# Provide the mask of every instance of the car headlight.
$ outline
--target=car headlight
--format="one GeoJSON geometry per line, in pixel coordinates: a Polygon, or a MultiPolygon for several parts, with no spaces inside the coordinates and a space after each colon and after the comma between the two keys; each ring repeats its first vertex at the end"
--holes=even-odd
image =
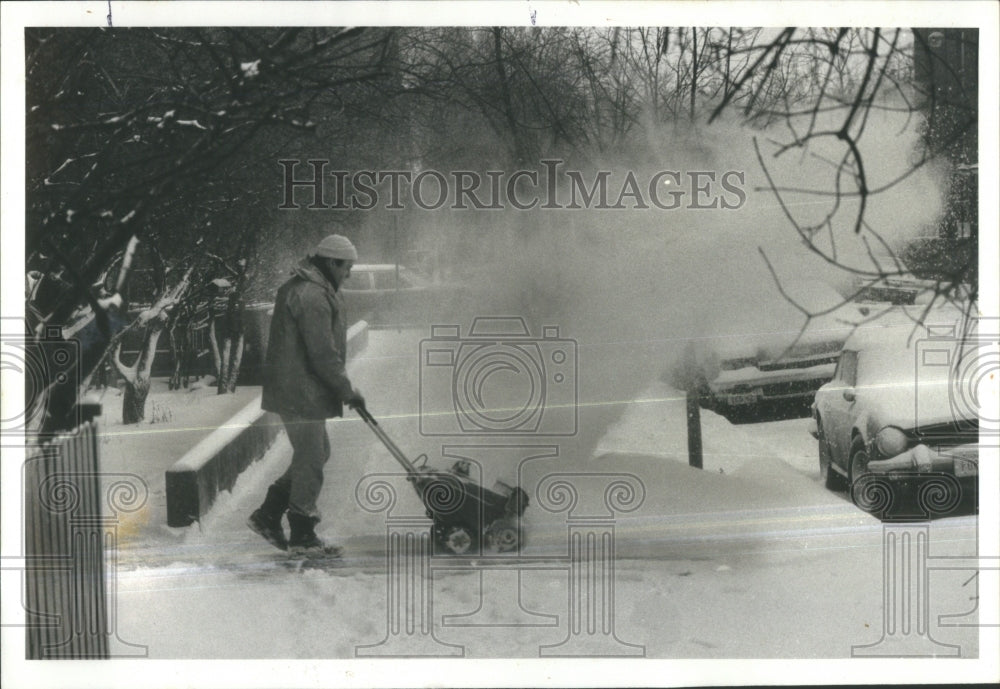
{"type": "Polygon", "coordinates": [[[878,432],[875,439],[876,448],[881,456],[888,458],[895,457],[908,449],[910,445],[909,439],[901,429],[891,426],[887,426],[878,432]]]}

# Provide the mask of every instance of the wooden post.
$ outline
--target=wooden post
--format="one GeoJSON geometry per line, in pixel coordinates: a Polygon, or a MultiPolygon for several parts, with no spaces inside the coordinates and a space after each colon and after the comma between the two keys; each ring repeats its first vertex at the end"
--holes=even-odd
{"type": "Polygon", "coordinates": [[[687,389],[686,396],[687,434],[689,458],[689,466],[703,469],[702,454],[702,443],[700,417],[700,409],[697,390],[687,389]]]}
{"type": "Polygon", "coordinates": [[[698,366],[697,355],[693,343],[688,343],[684,351],[682,368],[676,382],[685,390],[686,398],[687,436],[688,443],[689,465],[699,469],[703,468],[699,397],[699,382],[701,378],[698,374],[698,366]]]}

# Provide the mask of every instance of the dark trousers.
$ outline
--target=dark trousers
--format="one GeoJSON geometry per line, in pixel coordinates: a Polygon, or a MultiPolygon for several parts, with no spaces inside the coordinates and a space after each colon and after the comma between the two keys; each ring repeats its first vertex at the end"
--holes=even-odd
{"type": "Polygon", "coordinates": [[[289,512],[319,520],[321,516],[316,504],[324,481],[323,471],[332,451],[326,429],[325,419],[311,419],[282,415],[282,420],[293,450],[291,464],[284,474],[272,484],[290,497],[289,504],[289,512]]]}

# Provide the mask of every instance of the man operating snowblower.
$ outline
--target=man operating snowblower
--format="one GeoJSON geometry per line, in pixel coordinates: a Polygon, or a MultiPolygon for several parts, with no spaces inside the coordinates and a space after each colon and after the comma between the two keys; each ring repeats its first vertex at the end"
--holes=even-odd
{"type": "Polygon", "coordinates": [[[342,416],[344,403],[353,409],[364,409],[365,401],[360,392],[353,387],[346,373],[346,334],[348,326],[340,289],[358,256],[355,247],[346,237],[334,234],[324,238],[296,267],[291,278],[280,287],[276,296],[266,358],[261,408],[280,415],[293,450],[291,464],[285,473],[269,486],[264,502],[248,519],[248,526],[278,548],[302,556],[337,556],[340,547],[324,543],[315,533],[315,526],[320,520],[317,501],[323,482],[323,470],[331,451],[325,420],[342,416]],[[287,512],[291,534],[286,538],[281,518],[287,512]]]}

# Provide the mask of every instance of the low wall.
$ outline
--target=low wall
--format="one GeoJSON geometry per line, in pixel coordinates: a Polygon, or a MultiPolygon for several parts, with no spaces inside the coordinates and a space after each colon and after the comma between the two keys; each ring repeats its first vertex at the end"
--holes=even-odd
{"type": "MultiPolygon", "coordinates": [[[[282,430],[279,415],[261,410],[261,398],[257,397],[227,422],[201,441],[166,471],[167,522],[170,527],[183,527],[197,521],[208,512],[220,491],[231,490],[241,472],[264,455],[282,430]]],[[[368,324],[360,320],[349,328],[347,336],[347,359],[351,359],[368,344],[368,324]]]]}

